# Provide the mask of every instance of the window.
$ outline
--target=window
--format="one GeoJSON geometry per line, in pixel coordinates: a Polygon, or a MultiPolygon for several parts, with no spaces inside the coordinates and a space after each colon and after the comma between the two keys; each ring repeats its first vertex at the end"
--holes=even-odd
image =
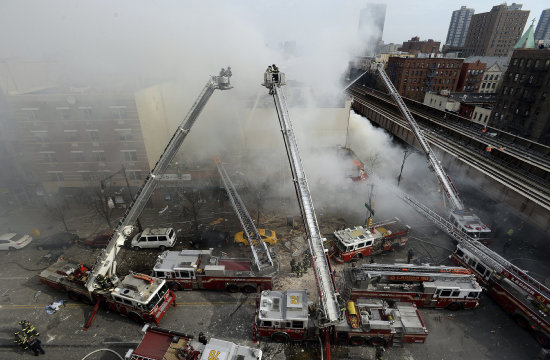
{"type": "Polygon", "coordinates": [[[79,107],[79,108],[82,112],[82,116],[84,120],[93,120],[93,116],[92,109],[91,107],[79,107]]]}
{"type": "Polygon", "coordinates": [[[40,144],[44,145],[49,141],[48,132],[47,130],[35,130],[30,132],[35,136],[35,138],[37,143],[42,143],[40,144]]]}
{"type": "Polygon", "coordinates": [[[93,178],[91,178],[91,173],[88,171],[79,171],[79,172],[81,176],[83,181],[89,181],[93,178]]]}
{"type": "Polygon", "coordinates": [[[535,63],[534,67],[537,68],[539,67],[540,63],[540,59],[537,59],[535,62],[535,63]]]}
{"type": "Polygon", "coordinates": [[[267,327],[271,327],[272,325],[272,321],[262,321],[262,326],[267,327]]]}
{"type": "Polygon", "coordinates": [[[516,82],[518,81],[519,75],[517,72],[514,76],[514,77],[513,81],[516,82]]]}
{"type": "Polygon", "coordinates": [[[70,109],[67,107],[58,107],[55,109],[59,111],[59,118],[62,120],[69,120],[70,118],[70,109]]]}
{"type": "Polygon", "coordinates": [[[116,132],[121,140],[132,140],[132,129],[115,129],[116,132]]]}
{"type": "Polygon", "coordinates": [[[160,278],[164,277],[164,271],[156,271],[156,277],[160,277],[160,278]]]}
{"type": "Polygon", "coordinates": [[[482,276],[485,273],[486,269],[483,265],[478,263],[475,268],[475,270],[479,272],[482,276]]]}
{"type": "Polygon", "coordinates": [[[84,160],[84,156],[83,151],[71,151],[74,161],[81,162],[85,161],[84,160]]]}
{"type": "Polygon", "coordinates": [[[496,85],[496,83],[492,83],[491,88],[494,89],[496,85]]]}
{"type": "Polygon", "coordinates": [[[457,290],[453,290],[451,296],[454,297],[458,297],[460,294],[460,290],[456,289],[457,290]]]}
{"type": "Polygon", "coordinates": [[[65,135],[66,139],[66,140],[70,141],[74,141],[78,140],[77,130],[64,130],[65,135]]]}
{"type": "Polygon", "coordinates": [[[179,273],[178,277],[181,278],[185,279],[189,279],[191,278],[191,274],[190,271],[186,270],[181,270],[177,272],[179,273]]]}
{"type": "Polygon", "coordinates": [[[21,110],[23,111],[28,121],[38,121],[39,119],[39,112],[38,114],[39,109],[37,108],[22,108],[21,110]]]}
{"type": "Polygon", "coordinates": [[[53,181],[57,181],[59,182],[64,181],[64,176],[62,171],[49,171],[48,173],[52,174],[51,175],[51,180],[53,181]]]}
{"type": "Polygon", "coordinates": [[[498,80],[499,75],[495,75],[494,78],[494,80],[498,80]]]}
{"type": "Polygon", "coordinates": [[[54,151],[48,151],[46,152],[41,152],[42,155],[45,162],[56,162],[56,155],[54,151]]]}
{"type": "Polygon", "coordinates": [[[515,67],[518,63],[518,59],[517,58],[513,60],[513,64],[515,67]]]}
{"type": "Polygon", "coordinates": [[[92,142],[98,142],[100,138],[99,135],[99,130],[86,130],[88,133],[89,137],[92,142]]]}
{"type": "Polygon", "coordinates": [[[118,122],[119,124],[124,123],[124,119],[127,119],[127,110],[126,112],[127,107],[125,106],[110,106],[112,118],[119,121],[118,122]]]}
{"type": "Polygon", "coordinates": [[[519,66],[519,67],[523,67],[524,63],[524,59],[520,59],[519,66]]]}
{"type": "Polygon", "coordinates": [[[95,161],[102,162],[106,161],[105,160],[105,155],[104,151],[93,151],[93,156],[95,161]]]}
{"type": "Polygon", "coordinates": [[[509,93],[511,95],[515,94],[514,93],[514,88],[510,88],[509,93]]]}
{"type": "Polygon", "coordinates": [[[441,290],[440,295],[442,297],[449,297],[451,294],[451,290],[441,290]]]}
{"type": "Polygon", "coordinates": [[[292,326],[290,327],[298,329],[302,329],[304,325],[304,322],[302,321],[293,320],[292,322],[292,326]]]}
{"type": "Polygon", "coordinates": [[[137,151],[135,150],[122,150],[124,156],[124,160],[127,161],[136,161],[137,159],[137,151]]]}

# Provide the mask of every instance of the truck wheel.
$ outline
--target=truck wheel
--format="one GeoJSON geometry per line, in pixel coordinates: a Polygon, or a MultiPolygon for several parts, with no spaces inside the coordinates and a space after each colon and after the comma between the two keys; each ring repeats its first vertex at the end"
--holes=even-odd
{"type": "Polygon", "coordinates": [[[462,308],[462,304],[457,302],[451,302],[447,307],[447,309],[453,311],[460,310],[462,308]]]}
{"type": "Polygon", "coordinates": [[[513,316],[514,321],[517,323],[519,327],[524,328],[524,329],[529,327],[529,322],[521,315],[517,314],[513,316]]]}
{"type": "Polygon", "coordinates": [[[166,250],[166,246],[163,245],[158,248],[162,251],[165,251],[166,250]]]}
{"type": "Polygon", "coordinates": [[[141,249],[137,246],[134,246],[133,249],[134,250],[138,251],[139,250],[141,249]]]}
{"type": "Polygon", "coordinates": [[[284,333],[276,333],[271,336],[271,337],[274,342],[279,343],[286,343],[289,339],[288,335],[284,333]]]}
{"type": "Polygon", "coordinates": [[[169,285],[169,287],[174,291],[178,291],[182,290],[182,287],[179,283],[175,282],[174,282],[169,285]]]}
{"type": "Polygon", "coordinates": [[[16,249],[13,247],[9,247],[8,249],[9,251],[13,251],[16,249]]]}
{"type": "Polygon", "coordinates": [[[546,349],[550,348],[550,338],[546,335],[543,333],[539,331],[536,331],[534,335],[536,340],[542,347],[546,349]]]}
{"type": "Polygon", "coordinates": [[[140,324],[144,322],[144,321],[140,315],[136,313],[132,312],[128,314],[128,317],[133,321],[140,324]]]}
{"type": "Polygon", "coordinates": [[[353,258],[356,260],[359,260],[363,258],[363,255],[360,253],[356,254],[353,258]]]}
{"type": "Polygon", "coordinates": [[[243,287],[242,291],[245,293],[249,294],[254,293],[256,292],[256,288],[254,286],[250,285],[247,285],[243,287]]]}
{"type": "Polygon", "coordinates": [[[227,286],[227,291],[231,293],[235,293],[239,291],[239,289],[237,285],[232,284],[227,286]]]}
{"type": "Polygon", "coordinates": [[[394,252],[398,250],[399,246],[397,243],[395,243],[391,245],[390,250],[392,252],[394,252]]]}
{"type": "Polygon", "coordinates": [[[239,242],[238,245],[238,246],[242,248],[246,245],[242,242],[239,242]]]}
{"type": "Polygon", "coordinates": [[[369,338],[368,343],[369,345],[377,347],[378,346],[384,346],[386,345],[386,341],[384,338],[378,337],[374,337],[370,339],[369,338]]]}
{"type": "Polygon", "coordinates": [[[365,340],[364,338],[358,336],[354,336],[349,339],[349,344],[353,346],[359,346],[364,345],[366,341],[365,340]]]}

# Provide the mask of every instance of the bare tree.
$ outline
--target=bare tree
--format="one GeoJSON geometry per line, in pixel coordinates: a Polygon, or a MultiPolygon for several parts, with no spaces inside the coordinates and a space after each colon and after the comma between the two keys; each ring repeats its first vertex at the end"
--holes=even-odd
{"type": "Polygon", "coordinates": [[[375,172],[379,164],[381,159],[379,158],[381,157],[380,152],[376,151],[367,156],[365,160],[366,166],[369,172],[375,172]]]}
{"type": "Polygon", "coordinates": [[[199,189],[182,188],[177,192],[177,196],[182,206],[182,216],[187,217],[191,217],[193,220],[192,227],[192,231],[197,235],[199,231],[199,220],[198,220],[201,208],[206,204],[202,198],[201,193],[199,189]]]}
{"type": "Polygon", "coordinates": [[[65,231],[70,231],[67,224],[67,220],[69,215],[70,209],[69,202],[65,199],[57,197],[48,202],[50,203],[46,205],[46,207],[49,216],[52,220],[59,221],[63,224],[65,231]]]}
{"type": "Polygon", "coordinates": [[[256,227],[260,227],[260,218],[262,210],[264,206],[267,194],[269,190],[269,183],[264,182],[259,186],[254,188],[250,191],[251,201],[253,205],[256,212],[256,227]]]}
{"type": "Polygon", "coordinates": [[[113,212],[115,207],[113,197],[106,195],[110,193],[99,188],[93,188],[88,193],[88,203],[90,208],[107,222],[109,228],[113,228],[112,222],[113,216],[113,212]]]}

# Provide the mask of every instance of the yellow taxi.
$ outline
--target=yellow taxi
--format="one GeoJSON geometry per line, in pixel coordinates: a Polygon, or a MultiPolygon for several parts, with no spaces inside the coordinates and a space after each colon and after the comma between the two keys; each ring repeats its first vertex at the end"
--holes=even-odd
{"type": "MultiPolygon", "coordinates": [[[[266,244],[273,245],[278,241],[275,231],[270,230],[266,229],[258,229],[258,231],[263,240],[266,244]]],[[[244,237],[244,233],[242,230],[241,232],[237,232],[234,237],[234,241],[236,245],[237,244],[241,246],[249,245],[248,238],[244,237]]],[[[254,245],[258,245],[255,242],[254,245]]]]}

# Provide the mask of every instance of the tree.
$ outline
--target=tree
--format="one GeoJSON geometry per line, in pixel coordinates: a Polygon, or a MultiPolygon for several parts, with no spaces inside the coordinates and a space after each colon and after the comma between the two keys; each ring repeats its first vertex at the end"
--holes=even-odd
{"type": "Polygon", "coordinates": [[[369,172],[375,172],[378,166],[381,159],[379,158],[381,157],[380,152],[376,151],[367,156],[365,160],[366,168],[367,168],[369,172]]]}
{"type": "Polygon", "coordinates": [[[260,219],[261,211],[263,208],[267,194],[269,190],[269,185],[267,182],[263,182],[261,185],[254,188],[252,190],[250,193],[252,198],[252,202],[256,211],[257,218],[256,221],[256,227],[260,227],[260,219]]]}
{"type": "Polygon", "coordinates": [[[107,222],[108,226],[112,229],[113,227],[112,223],[113,213],[115,207],[113,197],[108,195],[111,192],[98,188],[93,188],[88,193],[88,203],[90,208],[99,215],[107,222]]]}
{"type": "Polygon", "coordinates": [[[192,231],[197,235],[199,231],[199,214],[201,209],[205,203],[202,198],[201,193],[199,189],[182,188],[177,192],[177,196],[182,206],[182,217],[191,217],[193,220],[192,227],[192,231]]]}
{"type": "Polygon", "coordinates": [[[53,220],[62,222],[64,228],[68,233],[69,229],[67,223],[67,221],[70,209],[69,202],[63,198],[55,197],[45,206],[48,212],[49,217],[53,220]]]}

